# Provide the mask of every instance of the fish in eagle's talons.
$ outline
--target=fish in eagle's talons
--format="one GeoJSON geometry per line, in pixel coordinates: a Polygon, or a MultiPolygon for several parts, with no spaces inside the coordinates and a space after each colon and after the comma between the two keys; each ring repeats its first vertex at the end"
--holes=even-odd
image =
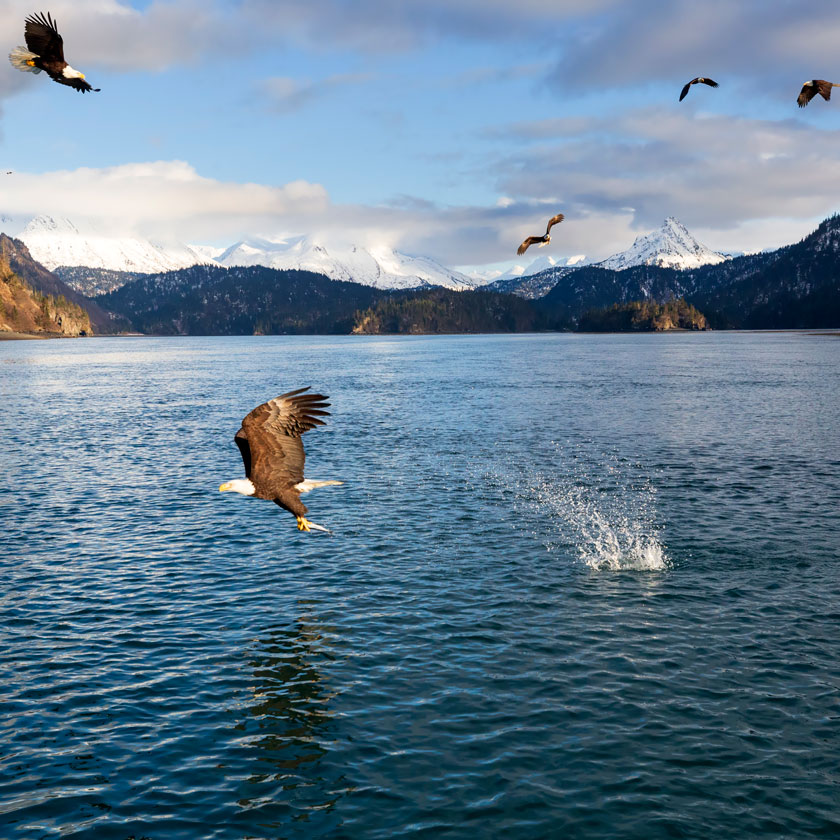
{"type": "Polygon", "coordinates": [[[85,79],[85,75],[71,67],[64,59],[62,36],[58,32],[56,22],[48,12],[31,15],[25,19],[24,37],[27,47],[19,46],[13,49],[9,56],[10,63],[18,70],[37,74],[43,71],[47,73],[54,82],[69,86],[82,93],[90,91],[99,92],[99,88],[93,88],[85,79]]]}
{"type": "Polygon", "coordinates": [[[551,218],[548,223],[544,236],[529,236],[523,241],[517,250],[517,255],[522,255],[532,245],[538,243],[540,248],[550,242],[550,231],[553,225],[560,223],[564,220],[564,215],[560,213],[551,218]]]}
{"type": "Polygon", "coordinates": [[[305,455],[301,439],[302,434],[319,425],[326,425],[321,417],[329,415],[327,397],[319,394],[307,393],[308,387],[286,393],[255,408],[243,419],[241,427],[234,438],[242,456],[246,477],[225,482],[219,488],[220,492],[230,491],[271,501],[296,516],[298,530],[307,532],[315,530],[331,533],[328,528],[306,519],[307,508],[300,500],[301,495],[319,487],[343,484],[334,480],[321,481],[304,479],[305,455]]]}
{"type": "MultiPolygon", "coordinates": [[[[305,517],[297,517],[298,530],[309,532],[313,530],[321,531],[331,535],[332,531],[323,526],[306,519],[305,517]]],[[[329,483],[339,484],[342,482],[324,482],[329,483]]]]}

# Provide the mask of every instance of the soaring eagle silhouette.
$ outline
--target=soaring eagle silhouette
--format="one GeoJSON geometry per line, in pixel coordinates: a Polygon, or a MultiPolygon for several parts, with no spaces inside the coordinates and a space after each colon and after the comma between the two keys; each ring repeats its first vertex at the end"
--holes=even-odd
{"type": "Polygon", "coordinates": [[[85,75],[71,67],[64,59],[63,40],[57,29],[57,24],[48,12],[35,14],[26,18],[24,35],[27,47],[18,46],[10,53],[9,58],[12,65],[23,72],[39,73],[44,70],[55,82],[72,87],[80,92],[97,91],[85,79],[85,75]]]}
{"type": "Polygon", "coordinates": [[[561,213],[552,217],[549,221],[546,229],[546,233],[542,236],[530,236],[524,240],[517,250],[517,255],[522,255],[531,245],[539,243],[539,248],[550,242],[550,237],[549,233],[553,225],[562,222],[565,216],[561,213]]]}
{"type": "Polygon", "coordinates": [[[800,108],[804,107],[818,94],[822,96],[826,101],[830,101],[831,91],[832,87],[840,85],[823,80],[815,80],[805,81],[796,102],[800,108]]]}
{"type": "Polygon", "coordinates": [[[305,455],[301,439],[303,433],[326,422],[319,417],[329,416],[327,396],[311,393],[307,387],[286,393],[255,408],[243,419],[241,427],[234,437],[243,459],[246,478],[228,481],[220,486],[219,491],[230,491],[272,501],[296,516],[298,529],[302,531],[319,530],[328,532],[327,528],[306,519],[307,507],[300,501],[300,495],[321,486],[340,485],[340,481],[316,481],[304,479],[305,455]]]}
{"type": "Polygon", "coordinates": [[[686,97],[692,85],[700,83],[715,88],[719,87],[718,83],[711,79],[703,77],[697,77],[685,84],[685,85],[682,89],[679,99],[680,102],[686,97]]]}

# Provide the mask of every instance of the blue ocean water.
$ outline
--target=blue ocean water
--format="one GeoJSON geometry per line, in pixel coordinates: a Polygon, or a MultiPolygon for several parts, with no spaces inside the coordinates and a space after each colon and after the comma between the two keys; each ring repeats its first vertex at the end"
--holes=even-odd
{"type": "Polygon", "coordinates": [[[0,837],[180,840],[185,838],[665,838],[837,836],[840,832],[840,339],[789,332],[626,336],[130,338],[0,343],[2,570],[0,629],[0,837]],[[243,475],[233,436],[247,410],[286,390],[310,384],[332,398],[329,425],[306,434],[307,477],[345,481],[306,496],[311,518],[336,534],[298,534],[293,517],[267,502],[217,492],[220,482],[243,475]]]}

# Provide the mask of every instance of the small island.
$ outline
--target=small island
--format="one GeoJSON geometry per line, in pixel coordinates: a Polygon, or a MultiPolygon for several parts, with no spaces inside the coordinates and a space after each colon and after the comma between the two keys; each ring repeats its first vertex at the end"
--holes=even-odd
{"type": "Polygon", "coordinates": [[[600,309],[590,309],[581,316],[577,328],[577,332],[636,332],[697,331],[710,329],[706,317],[698,310],[683,299],[675,299],[662,303],[651,301],[634,301],[600,309]]]}
{"type": "Polygon", "coordinates": [[[455,291],[439,288],[431,288],[385,297],[377,301],[372,307],[355,313],[352,333],[364,335],[397,334],[510,333],[550,329],[554,326],[531,302],[514,296],[480,290],[466,291],[455,291]]]}

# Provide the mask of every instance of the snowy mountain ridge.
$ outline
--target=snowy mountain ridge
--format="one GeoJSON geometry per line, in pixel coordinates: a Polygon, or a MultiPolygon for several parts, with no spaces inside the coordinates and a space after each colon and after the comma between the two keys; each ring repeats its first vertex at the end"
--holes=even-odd
{"type": "Polygon", "coordinates": [[[621,270],[640,265],[651,265],[680,269],[696,268],[702,265],[717,264],[725,261],[728,257],[710,249],[696,240],[682,223],[673,217],[668,217],[659,229],[637,238],[629,249],[618,253],[595,265],[604,269],[621,270]]]}
{"type": "MultiPolygon", "coordinates": [[[[356,245],[328,247],[308,235],[275,240],[256,237],[243,240],[226,248],[178,243],[163,243],[141,238],[107,236],[93,227],[81,228],[68,219],[40,215],[31,220],[16,234],[12,229],[22,227],[12,219],[3,219],[11,235],[15,235],[26,244],[34,258],[50,270],[58,268],[87,268],[127,274],[158,274],[202,264],[230,267],[259,265],[272,268],[305,270],[323,274],[335,280],[351,281],[380,288],[406,289],[429,285],[458,290],[473,289],[479,284],[462,273],[449,269],[430,258],[403,254],[388,247],[364,248],[356,245]]],[[[112,282],[107,288],[116,288],[120,284],[112,282]]]]}
{"type": "Polygon", "coordinates": [[[522,277],[531,276],[552,268],[571,267],[577,267],[589,264],[585,255],[576,255],[566,258],[553,256],[549,254],[542,254],[525,267],[518,265],[492,279],[495,280],[511,280],[522,277]]]}
{"type": "Polygon", "coordinates": [[[151,240],[129,237],[111,237],[95,231],[82,233],[70,219],[50,217],[41,215],[31,220],[17,237],[25,243],[34,258],[48,269],[53,270],[60,266],[81,266],[127,272],[146,273],[156,273],[183,268],[212,261],[185,245],[156,243],[151,240]]]}
{"type": "MultiPolygon", "coordinates": [[[[408,289],[423,286],[440,286],[455,290],[471,289],[491,283],[496,288],[515,286],[516,282],[551,270],[575,268],[592,263],[582,255],[565,257],[540,252],[527,266],[518,264],[503,273],[498,271],[468,275],[445,266],[430,258],[404,254],[386,246],[364,247],[357,245],[326,244],[310,235],[280,238],[248,237],[226,248],[178,243],[164,243],[142,238],[109,236],[91,226],[83,228],[66,219],[40,215],[24,224],[2,217],[3,228],[23,229],[15,235],[26,244],[35,259],[51,270],[61,267],[77,267],[124,274],[157,274],[201,264],[230,267],[259,265],[282,270],[296,269],[321,273],[335,280],[352,281],[379,288],[408,289]]],[[[679,269],[685,269],[723,262],[731,256],[713,251],[697,241],[679,221],[669,216],[658,230],[637,238],[631,247],[593,265],[608,269],[620,270],[639,265],[654,265],[679,269]]],[[[123,277],[110,280],[108,288],[116,288],[127,279],[123,277]]]]}
{"type": "Polygon", "coordinates": [[[298,269],[324,274],[332,279],[355,282],[383,289],[408,289],[426,285],[442,286],[454,290],[473,289],[477,283],[464,274],[447,268],[430,258],[406,255],[385,246],[366,248],[354,245],[329,249],[312,237],[299,236],[281,240],[252,238],[238,242],[216,257],[216,263],[227,267],[260,265],[281,270],[298,269]]]}

